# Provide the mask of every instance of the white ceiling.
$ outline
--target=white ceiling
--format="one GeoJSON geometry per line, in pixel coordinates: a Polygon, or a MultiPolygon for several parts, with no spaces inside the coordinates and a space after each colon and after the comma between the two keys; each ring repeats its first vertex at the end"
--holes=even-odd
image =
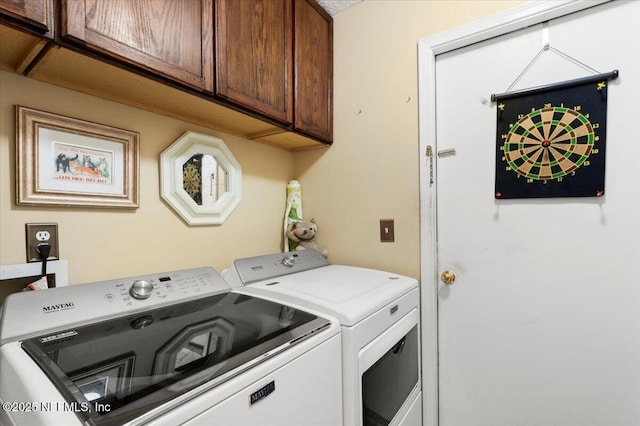
{"type": "Polygon", "coordinates": [[[316,0],[330,15],[334,15],[339,12],[346,9],[359,2],[364,0],[316,0]]]}

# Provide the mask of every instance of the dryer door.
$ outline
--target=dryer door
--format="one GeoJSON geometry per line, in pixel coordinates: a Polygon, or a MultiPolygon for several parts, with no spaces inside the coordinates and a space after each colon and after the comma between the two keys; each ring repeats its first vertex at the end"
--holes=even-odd
{"type": "Polygon", "coordinates": [[[413,311],[390,329],[364,348],[361,355],[362,424],[366,426],[384,426],[398,423],[393,420],[404,416],[420,389],[419,352],[419,333],[417,321],[417,311],[413,311]]]}

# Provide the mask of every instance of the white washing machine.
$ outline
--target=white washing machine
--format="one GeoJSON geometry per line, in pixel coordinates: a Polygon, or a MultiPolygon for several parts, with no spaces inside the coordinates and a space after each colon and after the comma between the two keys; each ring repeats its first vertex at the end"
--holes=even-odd
{"type": "Polygon", "coordinates": [[[225,280],[233,287],[244,286],[242,292],[259,296],[270,296],[284,303],[296,303],[337,318],[342,325],[344,426],[418,426],[422,425],[419,327],[419,289],[416,279],[382,271],[330,264],[318,251],[304,250],[291,253],[283,253],[236,260],[233,266],[222,273],[225,280]]]}
{"type": "Polygon", "coordinates": [[[285,304],[257,296],[233,291],[211,267],[186,270],[16,294],[7,297],[0,314],[0,425],[164,425],[285,426],[314,425],[334,426],[342,424],[341,339],[339,321],[293,303],[285,304]]]}

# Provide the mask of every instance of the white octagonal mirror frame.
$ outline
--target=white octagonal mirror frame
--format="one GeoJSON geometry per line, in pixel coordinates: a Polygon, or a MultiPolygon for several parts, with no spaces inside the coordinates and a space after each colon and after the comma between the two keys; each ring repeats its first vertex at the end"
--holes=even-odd
{"type": "Polygon", "coordinates": [[[242,181],[240,164],[229,150],[222,139],[208,135],[188,131],[160,154],[160,167],[161,197],[190,225],[221,225],[237,206],[241,199],[242,181]],[[213,205],[198,205],[194,200],[185,190],[183,184],[183,165],[196,154],[211,155],[226,172],[226,190],[216,201],[213,205]]]}

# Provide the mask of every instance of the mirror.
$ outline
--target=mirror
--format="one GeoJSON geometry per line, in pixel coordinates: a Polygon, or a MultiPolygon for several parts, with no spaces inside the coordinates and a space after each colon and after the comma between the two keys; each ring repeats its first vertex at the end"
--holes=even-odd
{"type": "Polygon", "coordinates": [[[240,202],[241,196],[241,166],[220,138],[188,131],[163,152],[160,157],[161,189],[162,198],[190,225],[212,225],[222,224],[240,202]]]}
{"type": "Polygon", "coordinates": [[[200,153],[196,153],[182,165],[183,181],[183,188],[196,204],[202,206],[214,206],[220,196],[227,192],[227,172],[213,155],[200,153]]]}

